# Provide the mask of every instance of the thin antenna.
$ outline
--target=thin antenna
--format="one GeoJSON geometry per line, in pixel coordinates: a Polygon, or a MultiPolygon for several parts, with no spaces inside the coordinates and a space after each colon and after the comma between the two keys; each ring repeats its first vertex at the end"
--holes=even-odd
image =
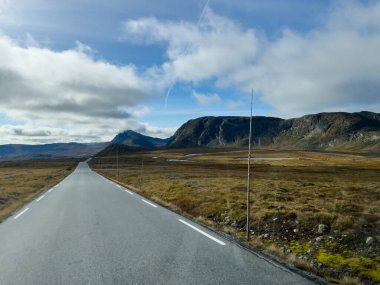
{"type": "Polygon", "coordinates": [[[170,94],[173,87],[175,83],[174,82],[172,83],[171,84],[166,94],[165,101],[165,109],[167,109],[167,105],[169,97],[170,94]]]}
{"type": "MultiPolygon", "coordinates": [[[[197,22],[197,26],[199,26],[201,23],[203,19],[205,13],[209,4],[210,0],[206,0],[206,1],[200,14],[197,22]]],[[[165,102],[164,106],[166,110],[167,108],[168,100],[172,90],[176,82],[175,83],[175,79],[170,85],[167,91],[165,98],[165,102]]]]}
{"type": "Polygon", "coordinates": [[[247,204],[246,208],[247,211],[246,216],[247,214],[246,232],[246,237],[248,242],[250,239],[250,172],[251,152],[251,147],[252,127],[252,115],[253,95],[253,88],[252,90],[251,99],[250,114],[250,118],[249,137],[248,158],[247,177],[247,204]]]}
{"type": "Polygon", "coordinates": [[[200,15],[198,19],[197,25],[199,26],[201,22],[203,19],[203,17],[207,8],[209,4],[210,0],[207,0],[203,7],[203,8],[200,15]]]}

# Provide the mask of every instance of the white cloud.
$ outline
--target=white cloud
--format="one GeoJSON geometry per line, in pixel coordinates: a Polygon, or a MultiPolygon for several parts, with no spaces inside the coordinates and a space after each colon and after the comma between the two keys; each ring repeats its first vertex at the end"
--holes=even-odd
{"type": "Polygon", "coordinates": [[[202,94],[195,91],[192,92],[193,99],[194,97],[198,104],[203,105],[209,105],[218,104],[222,102],[222,101],[218,94],[202,94]]]}
{"type": "Polygon", "coordinates": [[[0,0],[0,23],[2,27],[10,25],[15,25],[19,24],[19,21],[9,14],[8,12],[14,3],[9,0],[0,0]]]}
{"type": "Polygon", "coordinates": [[[3,14],[4,12],[4,11],[9,4],[10,2],[10,0],[0,0],[0,14],[3,14]]]}
{"type": "Polygon", "coordinates": [[[146,135],[163,138],[168,138],[175,132],[176,128],[159,128],[146,123],[142,123],[132,119],[127,119],[123,124],[119,123],[114,126],[109,125],[106,121],[103,125],[99,125],[96,127],[89,125],[88,128],[81,126],[74,127],[67,129],[60,126],[53,127],[45,126],[37,126],[33,123],[7,124],[0,125],[0,144],[31,144],[42,143],[65,142],[93,142],[110,141],[119,132],[129,129],[134,130],[146,135]]]}
{"type": "Polygon", "coordinates": [[[245,104],[244,103],[242,100],[227,100],[226,105],[228,109],[239,109],[243,108],[245,104]]]}
{"type": "Polygon", "coordinates": [[[226,82],[243,85],[247,91],[252,87],[263,95],[263,100],[276,108],[276,113],[287,116],[301,115],[306,113],[324,111],[356,111],[362,109],[376,111],[380,109],[379,91],[380,87],[380,58],[378,54],[380,47],[380,2],[367,6],[351,2],[332,13],[328,19],[325,27],[311,32],[304,36],[290,30],[285,30],[280,38],[268,44],[254,64],[243,68],[232,77],[223,79],[226,82]]]}
{"type": "MultiPolygon", "coordinates": [[[[146,134],[167,136],[174,130],[156,128],[148,124],[139,122],[151,109],[145,105],[152,97],[164,94],[164,90],[173,82],[191,83],[192,88],[197,88],[203,81],[215,82],[218,87],[233,87],[249,94],[252,86],[263,101],[273,107],[274,115],[287,117],[322,111],[356,111],[362,109],[378,111],[380,107],[379,93],[380,87],[380,2],[339,1],[323,21],[324,25],[303,34],[287,28],[274,39],[267,39],[263,33],[258,33],[252,28],[244,28],[235,21],[216,14],[207,7],[202,22],[163,21],[150,17],[124,22],[124,39],[139,43],[164,45],[166,49],[166,61],[161,65],[142,70],[133,65],[118,66],[96,58],[97,53],[90,47],[78,41],[74,48],[60,52],[51,50],[30,35],[24,41],[19,42],[0,33],[0,114],[18,122],[12,126],[0,126],[0,143],[43,139],[43,134],[50,134],[48,139],[89,141],[110,140],[117,131],[128,129],[140,130],[146,134]]],[[[202,105],[222,103],[218,94],[202,94],[194,92],[193,97],[202,105]]],[[[5,23],[7,15],[3,13],[11,1],[0,0],[0,24],[5,23]]],[[[227,108],[239,108],[241,101],[226,101],[227,108]]]]}
{"type": "MultiPolygon", "coordinates": [[[[58,52],[42,47],[30,35],[25,43],[19,43],[4,35],[0,35],[0,113],[13,120],[20,121],[32,129],[38,126],[43,126],[47,128],[54,128],[58,126],[63,130],[73,130],[62,134],[69,136],[71,141],[79,137],[80,141],[109,140],[119,130],[144,126],[148,134],[150,129],[136,121],[135,117],[145,115],[150,109],[143,104],[146,100],[157,95],[161,87],[149,78],[149,72],[139,71],[134,65],[116,66],[104,61],[94,59],[92,55],[96,52],[78,41],[75,49],[58,52]],[[85,135],[89,129],[91,134],[85,135]],[[23,46],[29,42],[30,45],[23,46]]],[[[22,132],[15,132],[11,134],[21,136],[23,141],[28,139],[24,127],[22,132]]],[[[2,137],[0,143],[5,143],[6,138],[2,137]]],[[[52,136],[58,132],[52,132],[52,136]]]]}
{"type": "Polygon", "coordinates": [[[215,80],[218,87],[234,87],[248,93],[253,87],[263,101],[273,107],[274,115],[287,117],[301,115],[312,112],[331,111],[357,111],[363,109],[376,111],[380,109],[379,95],[380,85],[380,1],[370,1],[365,3],[354,1],[335,2],[335,6],[326,17],[323,26],[302,34],[286,28],[279,37],[273,40],[267,39],[264,35],[258,36],[254,29],[244,29],[237,23],[224,17],[216,15],[210,8],[206,10],[204,20],[200,25],[190,22],[182,22],[160,21],[154,18],[125,21],[125,39],[147,44],[161,43],[167,45],[167,61],[158,70],[166,80],[199,83],[208,80],[215,80]]]}
{"type": "MultiPolygon", "coordinates": [[[[95,130],[95,132],[90,129],[65,129],[58,127],[45,127],[35,126],[32,124],[28,123],[26,124],[17,124],[13,125],[7,124],[0,126],[0,130],[1,144],[27,144],[31,143],[33,144],[37,143],[68,142],[87,142],[98,141],[100,133],[95,130]]],[[[110,134],[107,132],[108,136],[110,134]]]]}
{"type": "Polygon", "coordinates": [[[167,44],[166,54],[168,61],[161,67],[163,75],[171,81],[178,80],[188,82],[196,82],[209,78],[227,76],[239,66],[253,59],[256,53],[258,43],[254,31],[250,29],[244,30],[238,25],[229,19],[216,15],[211,9],[206,8],[203,16],[203,21],[199,24],[187,22],[160,21],[155,18],[145,18],[137,20],[129,20],[124,23],[125,32],[124,39],[135,42],[148,44],[157,43],[163,43],[167,44]]]}

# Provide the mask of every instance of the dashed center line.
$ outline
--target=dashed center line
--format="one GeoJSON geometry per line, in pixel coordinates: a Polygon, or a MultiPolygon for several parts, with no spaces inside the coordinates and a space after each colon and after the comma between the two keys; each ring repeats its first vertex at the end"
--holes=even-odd
{"type": "Polygon", "coordinates": [[[227,244],[223,242],[218,239],[217,239],[203,231],[181,219],[178,219],[180,222],[195,230],[205,236],[221,245],[225,245],[227,244]]]}
{"type": "Polygon", "coordinates": [[[30,209],[28,208],[25,209],[17,215],[13,218],[16,219],[18,218],[27,211],[30,209]]]}
{"type": "Polygon", "coordinates": [[[157,205],[155,205],[152,203],[151,203],[148,201],[144,199],[141,199],[142,201],[148,204],[153,207],[157,208],[157,205]]]}
{"type": "Polygon", "coordinates": [[[44,195],[40,196],[36,201],[38,202],[44,198],[46,196],[44,195]]]}

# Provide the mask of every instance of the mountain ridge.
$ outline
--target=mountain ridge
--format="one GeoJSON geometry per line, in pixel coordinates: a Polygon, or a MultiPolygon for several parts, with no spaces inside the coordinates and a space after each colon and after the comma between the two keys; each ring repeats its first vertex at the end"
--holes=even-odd
{"type": "Polygon", "coordinates": [[[162,147],[166,145],[168,140],[169,139],[163,139],[144,135],[132,130],[126,130],[122,132],[118,134],[117,134],[111,142],[111,144],[117,144],[129,146],[134,147],[151,148],[158,147],[162,147]]]}
{"type": "Polygon", "coordinates": [[[49,158],[86,157],[91,156],[97,153],[108,145],[108,143],[95,143],[89,144],[81,143],[72,142],[68,143],[56,143],[35,145],[17,144],[12,144],[0,145],[0,160],[17,160],[34,159],[38,158],[41,159],[49,158]]]}
{"type": "MultiPolygon", "coordinates": [[[[126,130],[117,134],[111,142],[86,144],[82,143],[57,143],[37,145],[30,145],[14,144],[0,145],[0,160],[13,160],[43,158],[76,157],[86,157],[96,155],[112,155],[117,152],[121,153],[160,148],[228,147],[247,147],[249,136],[249,117],[237,116],[205,116],[189,120],[179,127],[172,137],[164,139],[151,137],[131,130],[126,130]]],[[[252,141],[254,147],[267,147],[294,150],[298,150],[375,153],[380,154],[380,114],[366,111],[352,113],[342,112],[328,112],[306,115],[297,118],[285,119],[273,117],[259,116],[253,116],[253,128],[252,141]]]]}
{"type": "MultiPolygon", "coordinates": [[[[339,112],[321,113],[306,115],[298,118],[286,119],[271,117],[257,116],[253,117],[253,129],[252,138],[254,146],[278,147],[291,149],[333,151],[380,152],[380,114],[366,111],[353,113],[339,112]]],[[[207,116],[189,120],[178,129],[168,143],[168,147],[217,147],[221,146],[236,147],[248,145],[249,117],[227,116],[207,116]]]]}

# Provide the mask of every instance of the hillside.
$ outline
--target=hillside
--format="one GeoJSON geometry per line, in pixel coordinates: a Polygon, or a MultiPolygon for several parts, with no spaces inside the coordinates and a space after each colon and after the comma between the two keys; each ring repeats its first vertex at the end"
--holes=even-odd
{"type": "MultiPolygon", "coordinates": [[[[256,146],[262,146],[279,147],[289,149],[318,150],[335,151],[370,152],[380,153],[380,113],[367,112],[349,113],[338,112],[336,113],[320,113],[287,120],[278,118],[257,116],[253,118],[253,144],[256,146]]],[[[248,145],[249,117],[203,117],[196,119],[190,120],[180,127],[168,143],[168,147],[207,147],[232,146],[236,147],[248,145]]]]}
{"type": "Polygon", "coordinates": [[[113,140],[109,144],[106,148],[100,151],[96,156],[105,156],[114,155],[117,153],[121,153],[137,151],[147,149],[151,149],[161,147],[166,147],[168,139],[164,139],[147,136],[131,130],[127,130],[123,132],[118,134],[117,134],[113,140]]]}
{"type": "Polygon", "coordinates": [[[46,158],[80,157],[84,157],[91,156],[95,154],[106,147],[107,143],[82,144],[78,143],[55,143],[53,144],[31,145],[16,144],[0,145],[0,160],[18,160],[46,158]]]}
{"type": "Polygon", "coordinates": [[[128,130],[118,134],[111,142],[111,144],[115,144],[128,146],[133,147],[151,148],[158,147],[162,147],[166,145],[168,140],[164,139],[156,138],[140,134],[140,133],[130,130],[128,130]]]}

